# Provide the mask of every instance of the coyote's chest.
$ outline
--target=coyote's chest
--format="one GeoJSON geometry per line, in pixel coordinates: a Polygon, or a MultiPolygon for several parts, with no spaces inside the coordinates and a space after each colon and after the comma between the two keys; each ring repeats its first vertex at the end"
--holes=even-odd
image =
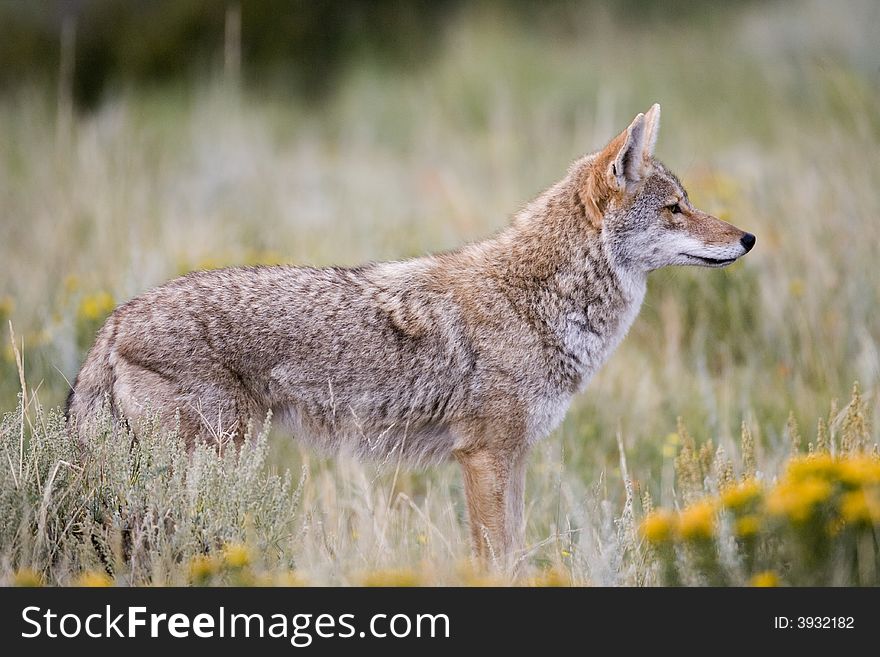
{"type": "Polygon", "coordinates": [[[562,338],[567,350],[579,355],[583,365],[579,391],[584,389],[592,377],[607,360],[625,337],[639,312],[643,301],[646,287],[645,282],[629,280],[620,297],[612,304],[599,304],[588,306],[580,312],[580,317],[571,317],[564,327],[562,338]]]}
{"type": "Polygon", "coordinates": [[[562,379],[563,385],[550,385],[530,408],[530,443],[538,440],[553,431],[564,419],[575,393],[583,391],[596,373],[611,355],[627,334],[641,307],[646,287],[643,280],[626,280],[620,296],[613,304],[600,304],[590,305],[566,313],[557,326],[557,336],[562,347],[558,352],[564,362],[564,369],[568,371],[568,376],[562,379]],[[570,381],[572,385],[565,386],[565,381],[570,381]]]}

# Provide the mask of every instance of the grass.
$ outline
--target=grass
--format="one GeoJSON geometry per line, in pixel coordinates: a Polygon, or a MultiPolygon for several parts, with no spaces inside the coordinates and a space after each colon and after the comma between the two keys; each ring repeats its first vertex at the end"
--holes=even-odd
{"type": "MultiPolygon", "coordinates": [[[[880,14],[872,3],[758,3],[697,20],[647,24],[574,11],[569,31],[524,30],[498,16],[470,12],[451,27],[438,57],[414,72],[391,71],[368,59],[351,69],[321,111],[267,94],[238,96],[209,81],[191,91],[123,91],[58,134],[53,105],[44,89],[28,86],[0,98],[1,331],[11,319],[23,359],[21,377],[8,333],[0,353],[0,410],[9,411],[2,423],[0,580],[65,584],[82,581],[132,583],[486,583],[470,565],[460,478],[452,464],[421,472],[325,459],[280,433],[254,437],[246,451],[204,449],[185,459],[172,428],[152,428],[135,447],[96,436],[87,453],[63,438],[57,409],[98,326],[114,304],[189,269],[243,263],[352,264],[449,248],[498,229],[519,205],[563,174],[569,159],[600,146],[655,100],[664,106],[658,154],[683,180],[696,204],[759,236],[754,253],[725,271],[671,270],[653,274],[642,313],[622,346],[574,405],[560,430],[535,449],[527,484],[529,553],[523,561],[524,582],[630,585],[661,583],[667,570],[639,528],[648,508],[666,509],[671,518],[752,472],[765,496],[784,483],[790,458],[821,442],[813,430],[820,415],[835,438],[835,458],[871,450],[879,435],[871,421],[880,407],[880,283],[875,264],[880,235],[878,73],[874,37],[880,14]],[[861,451],[838,442],[851,434],[851,402],[827,413],[834,399],[848,400],[853,380],[860,381],[861,451]],[[702,463],[724,463],[724,474],[686,466],[688,453],[702,463]]],[[[765,549],[761,570],[749,573],[726,546],[721,570],[696,563],[675,538],[673,565],[681,581],[746,583],[759,574],[791,585],[808,581],[786,569],[786,551],[765,549]]],[[[870,567],[853,568],[830,555],[823,581],[871,582],[870,567]]],[[[766,540],[796,546],[793,538],[774,529],[766,540]]],[[[713,528],[731,523],[712,501],[713,528]]]]}
{"type": "Polygon", "coordinates": [[[714,453],[704,445],[699,450],[685,431],[683,447],[676,459],[677,482],[685,505],[679,512],[652,509],[650,496],[643,497],[641,530],[653,576],[666,585],[694,584],[775,586],[780,584],[816,586],[877,586],[880,582],[880,458],[876,443],[872,452],[866,451],[868,436],[860,390],[855,386],[852,399],[844,411],[832,419],[830,427],[820,419],[815,440],[810,442],[804,455],[800,432],[793,422],[789,425],[792,453],[778,478],[769,478],[758,470],[748,429],[743,428],[744,473],[736,478],[733,463],[721,449],[714,453]]]}

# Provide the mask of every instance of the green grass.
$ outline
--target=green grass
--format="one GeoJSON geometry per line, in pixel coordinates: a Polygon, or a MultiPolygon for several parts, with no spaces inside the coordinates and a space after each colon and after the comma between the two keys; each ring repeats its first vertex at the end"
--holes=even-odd
{"type": "MultiPolygon", "coordinates": [[[[272,493],[253,501],[238,486],[231,462],[205,454],[157,474],[155,483],[133,477],[128,446],[105,445],[107,489],[77,474],[88,458],[62,439],[55,411],[109,306],[194,267],[261,262],[347,264],[421,254],[480,238],[503,225],[514,210],[561,175],[572,158],[601,146],[656,99],[664,108],[657,154],[682,178],[696,204],[758,235],[757,247],[742,262],[722,271],[672,269],[653,274],[643,311],[623,345],[575,404],[560,430],[536,448],[528,478],[528,572],[551,568],[577,582],[639,584],[654,581],[639,551],[621,468],[620,436],[635,500],[646,491],[664,508],[684,503],[673,473],[679,416],[700,445],[711,438],[742,471],[739,446],[743,422],[756,440],[763,479],[770,483],[790,453],[788,414],[807,432],[836,398],[848,400],[853,380],[860,381],[868,419],[880,407],[880,279],[875,268],[880,236],[880,131],[876,28],[880,16],[873,3],[758,3],[697,22],[632,23],[584,12],[565,35],[522,29],[495,15],[465,14],[450,30],[436,60],[405,74],[366,60],[349,71],[334,94],[319,110],[268,95],[236,97],[209,81],[192,91],[123,91],[58,135],[53,103],[45,89],[28,86],[0,98],[0,322],[0,410],[12,413],[3,422],[0,486],[7,522],[0,547],[1,577],[32,567],[51,583],[67,583],[110,562],[119,581],[185,581],[191,558],[227,545],[248,545],[259,558],[253,574],[290,572],[312,583],[358,583],[370,573],[423,573],[433,583],[467,580],[468,541],[458,473],[452,464],[421,473],[324,459],[279,432],[268,435],[265,450],[246,455],[252,484],[272,493]],[[175,519],[134,563],[124,550],[125,523],[172,510],[175,519]],[[6,325],[11,319],[23,354],[27,412],[16,411],[21,385],[6,325]],[[238,504],[218,514],[222,524],[206,526],[184,499],[195,505],[238,504]],[[208,467],[210,496],[185,483],[208,467]],[[86,519],[83,504],[101,512],[86,519]]],[[[180,457],[173,438],[158,432],[138,457],[169,463],[180,457]]]]}

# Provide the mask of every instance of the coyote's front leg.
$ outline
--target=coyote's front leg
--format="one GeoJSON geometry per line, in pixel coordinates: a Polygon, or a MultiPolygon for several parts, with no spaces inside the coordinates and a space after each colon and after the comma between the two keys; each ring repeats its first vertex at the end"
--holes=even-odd
{"type": "Polygon", "coordinates": [[[456,449],[454,453],[462,468],[474,554],[483,562],[508,570],[513,566],[524,539],[523,522],[526,454],[522,451],[513,452],[495,447],[480,447],[471,449],[456,449]]]}

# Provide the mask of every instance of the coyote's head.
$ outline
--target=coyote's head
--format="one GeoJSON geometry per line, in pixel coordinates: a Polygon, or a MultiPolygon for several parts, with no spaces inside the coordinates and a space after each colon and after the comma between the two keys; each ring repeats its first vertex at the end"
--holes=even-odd
{"type": "Polygon", "coordinates": [[[749,251],[755,245],[756,237],[694,207],[680,181],[661,163],[653,157],[659,126],[660,107],[655,103],[647,113],[637,115],[628,128],[615,138],[600,152],[584,159],[575,168],[581,201],[587,209],[589,218],[602,233],[603,238],[617,260],[625,266],[648,271],[671,265],[691,265],[721,267],[730,264],[749,251]]]}

